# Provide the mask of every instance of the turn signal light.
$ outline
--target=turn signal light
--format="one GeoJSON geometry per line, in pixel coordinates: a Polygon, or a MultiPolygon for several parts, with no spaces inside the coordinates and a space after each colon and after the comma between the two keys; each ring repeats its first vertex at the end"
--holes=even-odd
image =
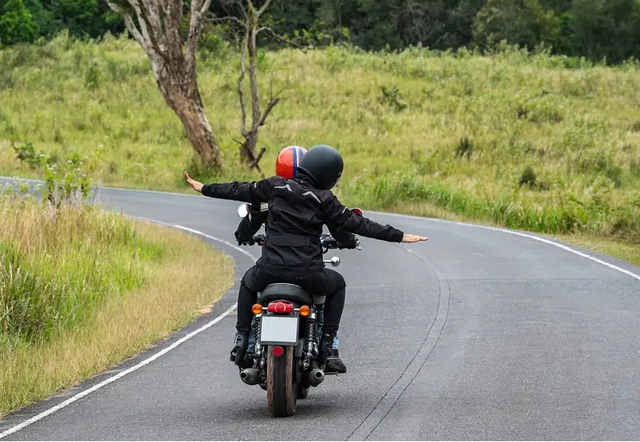
{"type": "Polygon", "coordinates": [[[274,313],[289,313],[293,312],[294,308],[293,309],[293,304],[287,302],[279,301],[275,301],[277,302],[272,302],[268,304],[268,311],[274,313]]]}
{"type": "Polygon", "coordinates": [[[304,305],[300,307],[299,312],[300,316],[305,317],[309,315],[310,313],[310,307],[306,305],[304,305]]]}
{"type": "Polygon", "coordinates": [[[252,306],[252,313],[255,315],[261,314],[263,310],[263,308],[261,304],[257,303],[252,306]]]}

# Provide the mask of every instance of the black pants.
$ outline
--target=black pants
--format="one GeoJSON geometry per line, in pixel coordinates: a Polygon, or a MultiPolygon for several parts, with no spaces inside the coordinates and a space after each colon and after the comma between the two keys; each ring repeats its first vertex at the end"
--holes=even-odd
{"type": "Polygon", "coordinates": [[[257,293],[265,289],[271,283],[285,283],[296,284],[313,296],[326,296],[323,333],[334,333],[338,331],[339,325],[345,302],[345,292],[346,284],[342,275],[335,271],[325,268],[319,271],[302,276],[279,274],[272,273],[261,267],[253,266],[247,271],[243,277],[239,291],[236,329],[240,332],[250,332],[253,314],[250,307],[257,302],[257,293]]]}

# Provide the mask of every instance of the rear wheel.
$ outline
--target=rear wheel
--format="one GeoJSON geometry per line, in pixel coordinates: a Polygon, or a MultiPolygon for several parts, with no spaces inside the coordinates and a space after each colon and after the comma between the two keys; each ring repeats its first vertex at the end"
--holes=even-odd
{"type": "Polygon", "coordinates": [[[284,417],[294,415],[296,411],[296,405],[298,394],[298,386],[295,378],[294,367],[294,348],[291,346],[281,346],[283,353],[279,356],[274,355],[273,350],[276,346],[269,346],[267,356],[267,397],[268,407],[271,413],[276,417],[284,417]]]}

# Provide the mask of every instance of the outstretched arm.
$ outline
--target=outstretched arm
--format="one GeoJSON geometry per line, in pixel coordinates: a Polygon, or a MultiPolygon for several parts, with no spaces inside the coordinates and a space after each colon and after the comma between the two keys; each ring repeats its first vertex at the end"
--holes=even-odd
{"type": "Polygon", "coordinates": [[[411,243],[416,242],[425,241],[429,238],[411,234],[407,234],[389,225],[384,226],[365,217],[357,215],[352,211],[340,203],[336,197],[332,195],[330,199],[325,202],[325,222],[331,231],[343,231],[355,233],[360,235],[390,242],[400,242],[411,243]]]}
{"type": "Polygon", "coordinates": [[[269,198],[273,189],[272,183],[270,179],[266,179],[254,182],[242,182],[216,183],[205,185],[191,178],[185,170],[184,177],[194,190],[206,196],[214,198],[241,201],[253,203],[266,202],[269,198]]]}

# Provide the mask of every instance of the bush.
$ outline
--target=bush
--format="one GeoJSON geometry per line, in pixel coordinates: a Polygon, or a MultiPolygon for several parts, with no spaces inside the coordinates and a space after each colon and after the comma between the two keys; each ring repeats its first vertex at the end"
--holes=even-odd
{"type": "Polygon", "coordinates": [[[518,183],[519,187],[527,186],[530,188],[534,188],[536,185],[537,177],[535,172],[533,168],[529,164],[523,171],[519,179],[518,183]]]}
{"type": "Polygon", "coordinates": [[[59,208],[62,204],[81,204],[88,196],[91,183],[90,175],[95,170],[102,152],[100,148],[89,157],[80,157],[77,153],[66,157],[56,151],[48,155],[41,152],[36,151],[32,144],[28,142],[23,146],[16,148],[17,158],[28,165],[32,169],[41,169],[44,175],[45,187],[44,198],[55,207],[59,208]]]}

